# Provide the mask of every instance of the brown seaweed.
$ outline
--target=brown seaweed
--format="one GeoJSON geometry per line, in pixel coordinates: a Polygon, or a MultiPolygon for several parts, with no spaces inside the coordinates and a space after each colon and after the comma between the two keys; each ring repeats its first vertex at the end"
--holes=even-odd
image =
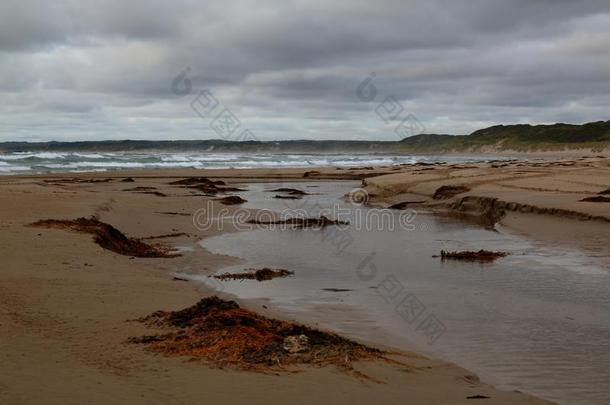
{"type": "Polygon", "coordinates": [[[323,215],[318,218],[300,218],[298,217],[285,219],[266,221],[255,219],[251,219],[246,222],[250,224],[265,225],[290,225],[298,228],[319,227],[324,227],[332,225],[347,225],[350,223],[346,221],[336,220],[332,220],[323,215]]]}
{"type": "Polygon", "coordinates": [[[454,251],[450,252],[442,250],[441,249],[440,256],[442,260],[449,260],[479,261],[488,262],[493,261],[499,258],[504,257],[508,255],[508,253],[499,251],[490,251],[482,249],[478,251],[454,251]]]}
{"type": "Polygon", "coordinates": [[[79,218],[75,220],[39,220],[30,226],[68,230],[83,233],[87,233],[95,235],[95,242],[103,248],[114,252],[123,255],[138,257],[173,258],[181,255],[174,253],[173,249],[166,247],[144,243],[141,239],[129,238],[117,229],[110,225],[102,222],[94,218],[79,218]]]}
{"type": "Polygon", "coordinates": [[[271,280],[275,278],[281,278],[290,276],[294,274],[294,272],[284,269],[278,269],[262,268],[264,269],[252,270],[247,272],[241,273],[225,273],[218,275],[211,276],[217,279],[223,280],[239,280],[250,279],[260,281],[264,281],[271,280]]]}
{"type": "Polygon", "coordinates": [[[587,197],[580,200],[582,202],[586,202],[605,203],[610,202],[610,197],[606,197],[601,195],[597,195],[599,196],[587,197]]]}
{"type": "Polygon", "coordinates": [[[241,204],[246,202],[248,201],[239,196],[227,196],[222,198],[218,199],[219,202],[224,205],[236,205],[241,204]]]}
{"type": "Polygon", "coordinates": [[[368,361],[381,360],[397,364],[402,364],[386,357],[387,352],[358,343],[333,333],[322,331],[292,322],[269,318],[240,307],[236,302],[223,300],[215,296],[200,300],[195,306],[176,311],[159,311],[137,320],[150,326],[168,328],[168,333],[130,338],[130,343],[147,345],[150,350],[169,356],[184,356],[202,361],[211,366],[220,368],[229,367],[250,371],[267,372],[289,371],[288,367],[307,365],[318,367],[334,365],[359,377],[372,379],[353,369],[353,361],[368,361]]]}

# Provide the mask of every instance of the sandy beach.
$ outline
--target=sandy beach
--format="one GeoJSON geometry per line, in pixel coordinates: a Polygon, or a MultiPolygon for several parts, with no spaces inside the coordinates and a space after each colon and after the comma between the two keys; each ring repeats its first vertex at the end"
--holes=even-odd
{"type": "MultiPolygon", "coordinates": [[[[134,258],[101,248],[89,234],[27,226],[37,221],[48,219],[70,220],[92,216],[130,236],[179,248],[219,233],[194,228],[192,214],[212,200],[213,211],[237,209],[216,201],[220,196],[202,196],[167,183],[191,177],[205,177],[239,187],[255,182],[288,181],[362,180],[373,207],[423,210],[499,227],[534,240],[581,249],[607,258],[610,214],[609,203],[600,198],[587,201],[580,200],[603,196],[610,184],[610,162],[602,156],[559,160],[518,160],[471,164],[407,165],[367,168],[213,170],[158,170],[0,177],[0,213],[2,269],[0,273],[0,322],[3,332],[0,338],[0,403],[198,403],[312,403],[472,403],[469,397],[484,396],[499,404],[535,404],[548,402],[523,393],[497,390],[459,366],[406,351],[400,358],[404,365],[372,361],[359,362],[354,368],[382,382],[363,381],[331,366],[318,368],[303,366],[298,373],[263,374],[226,368],[218,369],[186,357],[167,357],[126,342],[130,337],[148,335],[155,331],[134,320],[159,310],[170,311],[188,307],[215,293],[204,285],[173,278],[186,265],[206,276],[228,265],[242,264],[237,258],[212,254],[202,249],[173,258],[134,258]],[[437,193],[442,186],[454,187],[447,193],[437,193]]],[[[257,301],[244,301],[240,305],[271,318],[287,319],[282,313],[257,301]]],[[[375,347],[385,348],[384,342],[365,342],[375,347]]],[[[235,232],[228,225],[224,232],[235,232]]]]}

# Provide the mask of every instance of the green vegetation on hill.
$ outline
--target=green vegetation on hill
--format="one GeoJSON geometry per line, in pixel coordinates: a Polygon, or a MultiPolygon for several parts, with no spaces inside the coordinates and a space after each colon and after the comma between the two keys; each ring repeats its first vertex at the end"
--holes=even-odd
{"type": "Polygon", "coordinates": [[[568,124],[538,125],[519,124],[515,125],[498,125],[476,131],[469,135],[452,136],[448,135],[419,135],[403,139],[400,143],[402,151],[410,151],[421,152],[434,151],[438,152],[459,151],[504,150],[534,151],[583,148],[601,149],[610,148],[610,121],[600,121],[579,125],[568,124]]]}
{"type": "Polygon", "coordinates": [[[321,140],[268,141],[266,142],[252,141],[239,142],[227,140],[173,141],[136,141],[132,140],[116,141],[49,142],[30,143],[26,142],[10,142],[0,143],[0,152],[57,151],[79,151],[102,152],[163,150],[170,151],[180,151],[252,153],[432,153],[455,152],[489,152],[506,150],[535,151],[586,148],[595,150],[610,149],[610,121],[600,121],[579,125],[568,124],[538,125],[498,125],[476,131],[469,135],[450,135],[428,134],[417,135],[398,141],[355,141],[321,140]]]}

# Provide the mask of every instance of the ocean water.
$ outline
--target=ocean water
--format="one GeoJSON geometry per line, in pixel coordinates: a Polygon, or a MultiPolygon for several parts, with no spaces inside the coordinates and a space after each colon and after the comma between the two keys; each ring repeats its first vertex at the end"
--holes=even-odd
{"type": "Polygon", "coordinates": [[[133,153],[129,152],[107,153],[45,152],[16,152],[18,153],[0,154],[0,174],[35,174],[55,172],[73,172],[106,171],[126,169],[158,169],[181,168],[208,169],[247,168],[312,167],[335,166],[347,167],[358,166],[396,165],[406,163],[447,161],[448,162],[468,162],[488,160],[480,156],[423,156],[417,155],[343,154],[246,154],[224,153],[133,153]]]}
{"type": "Polygon", "coordinates": [[[338,205],[341,218],[351,221],[344,231],[348,238],[345,245],[336,226],[323,229],[254,229],[221,235],[201,241],[201,246],[214,253],[236,256],[245,260],[244,264],[219,270],[239,273],[248,267],[278,267],[295,271],[294,276],[265,282],[247,280],[211,283],[207,276],[181,274],[245,299],[266,299],[283,312],[300,320],[365,340],[417,351],[454,362],[471,370],[501,389],[525,391],[563,404],[610,404],[610,258],[590,255],[583,251],[559,248],[467,224],[452,219],[418,213],[406,222],[400,220],[405,211],[377,210],[352,205],[342,197],[360,183],[355,182],[297,183],[248,183],[248,190],[240,194],[248,200],[244,208],[266,209],[291,215],[302,209],[310,216],[318,216],[323,209],[332,212],[338,205]],[[495,262],[484,264],[444,261],[435,256],[442,250],[474,250],[479,248],[508,251],[510,255],[495,262]],[[278,187],[300,188],[312,194],[301,200],[278,200],[270,190],[278,187]],[[439,329],[430,328],[431,322],[438,322],[439,329]],[[362,214],[369,222],[358,221],[362,214]],[[382,211],[390,216],[380,216],[382,211]]]}

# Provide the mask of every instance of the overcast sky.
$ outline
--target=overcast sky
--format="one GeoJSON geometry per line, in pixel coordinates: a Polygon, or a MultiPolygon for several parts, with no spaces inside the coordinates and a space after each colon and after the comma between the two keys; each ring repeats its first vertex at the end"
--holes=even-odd
{"type": "Polygon", "coordinates": [[[255,139],[398,139],[395,129],[405,117],[412,132],[463,134],[489,125],[515,123],[583,122],[610,119],[610,3],[606,0],[478,0],[236,1],[54,0],[1,0],[0,5],[0,140],[204,139],[241,136],[246,129],[255,139]],[[230,121],[212,120],[222,112],[230,121]]]}

